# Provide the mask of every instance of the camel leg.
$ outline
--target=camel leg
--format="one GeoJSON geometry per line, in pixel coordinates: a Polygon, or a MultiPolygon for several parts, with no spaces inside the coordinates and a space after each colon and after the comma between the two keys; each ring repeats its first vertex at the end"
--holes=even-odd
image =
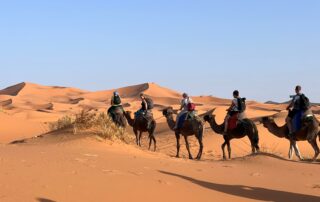
{"type": "Polygon", "coordinates": [[[293,144],[291,140],[290,143],[289,154],[288,154],[290,161],[292,159],[293,155],[293,144]]]}
{"type": "Polygon", "coordinates": [[[295,151],[296,156],[301,160],[303,160],[303,157],[302,157],[298,146],[296,142],[297,141],[293,141],[293,147],[295,151]]]}
{"type": "Polygon", "coordinates": [[[148,150],[150,150],[152,143],[152,138],[150,134],[149,137],[149,146],[148,150]]]}
{"type": "Polygon", "coordinates": [[[189,155],[189,159],[193,159],[192,155],[190,151],[190,146],[188,141],[187,136],[184,136],[187,150],[189,155]]]}
{"type": "Polygon", "coordinates": [[[312,141],[308,141],[311,145],[313,148],[315,152],[315,154],[313,158],[313,161],[317,161],[316,160],[320,153],[320,151],[316,141],[316,139],[312,141]]]}
{"type": "Polygon", "coordinates": [[[228,152],[228,156],[230,160],[231,158],[231,145],[229,140],[227,143],[228,152]]]}
{"type": "Polygon", "coordinates": [[[223,159],[226,160],[225,149],[226,144],[227,146],[227,141],[226,141],[222,144],[221,148],[222,148],[223,155],[223,159]]]}
{"type": "Polygon", "coordinates": [[[251,139],[249,139],[251,143],[252,153],[253,154],[255,154],[256,150],[256,145],[255,145],[253,140],[251,139]]]}
{"type": "Polygon", "coordinates": [[[152,137],[154,144],[154,150],[155,152],[157,148],[156,144],[156,140],[153,134],[152,137]]]}
{"type": "Polygon", "coordinates": [[[138,136],[138,131],[135,129],[133,130],[136,138],[136,143],[139,147],[138,136]]]}
{"type": "Polygon", "coordinates": [[[260,152],[260,148],[258,144],[255,145],[256,153],[259,153],[260,152]]]}
{"type": "Polygon", "coordinates": [[[199,137],[198,139],[199,145],[200,149],[199,147],[199,152],[196,158],[198,160],[200,160],[202,156],[203,150],[203,144],[202,137],[199,137]]]}
{"type": "Polygon", "coordinates": [[[154,151],[156,151],[156,140],[154,136],[153,131],[149,131],[148,134],[149,132],[149,149],[150,151],[152,144],[152,140],[154,143],[154,151]]]}
{"type": "Polygon", "coordinates": [[[140,144],[138,144],[141,148],[141,141],[142,133],[144,132],[140,131],[139,133],[138,142],[140,144]]]}
{"type": "Polygon", "coordinates": [[[152,125],[151,130],[149,130],[149,134],[151,135],[151,139],[153,140],[154,144],[154,152],[155,152],[157,148],[156,144],[157,144],[154,134],[154,133],[156,126],[156,122],[154,121],[152,125]]]}
{"type": "Polygon", "coordinates": [[[179,158],[180,148],[180,134],[179,133],[175,133],[177,145],[177,152],[176,157],[179,158]]]}

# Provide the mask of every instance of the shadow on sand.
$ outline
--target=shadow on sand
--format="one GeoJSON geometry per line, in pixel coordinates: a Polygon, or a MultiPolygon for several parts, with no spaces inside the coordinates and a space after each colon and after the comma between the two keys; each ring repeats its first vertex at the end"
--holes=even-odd
{"type": "Polygon", "coordinates": [[[220,184],[198,180],[193,178],[169,172],[163,171],[159,171],[160,173],[176,177],[181,178],[195,184],[205,188],[223,193],[231,195],[245,198],[249,199],[266,201],[279,202],[287,201],[290,202],[299,202],[304,201],[313,202],[320,202],[320,196],[315,196],[296,193],[275,190],[257,187],[253,187],[240,185],[228,185],[220,184]]]}
{"type": "Polygon", "coordinates": [[[37,198],[36,200],[39,202],[55,202],[57,201],[49,200],[51,199],[41,198],[37,198]]]}
{"type": "MultiPolygon", "coordinates": [[[[306,158],[307,159],[301,160],[292,160],[279,156],[275,154],[264,152],[259,152],[261,153],[254,154],[250,154],[246,156],[240,157],[236,157],[231,160],[242,160],[246,158],[254,157],[259,156],[264,156],[276,159],[293,163],[297,163],[312,164],[320,164],[320,159],[315,160],[306,158]]],[[[224,160],[219,160],[222,161],[226,161],[224,160]]]]}

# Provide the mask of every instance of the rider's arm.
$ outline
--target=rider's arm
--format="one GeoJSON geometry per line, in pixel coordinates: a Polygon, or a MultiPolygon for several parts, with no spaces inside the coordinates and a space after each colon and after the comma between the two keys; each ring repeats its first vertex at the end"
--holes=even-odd
{"type": "Polygon", "coordinates": [[[294,100],[292,100],[289,105],[288,105],[286,109],[288,110],[293,107],[294,103],[294,100]]]}
{"type": "Polygon", "coordinates": [[[113,105],[114,96],[112,96],[111,101],[111,105],[113,105]]]}
{"type": "Polygon", "coordinates": [[[148,110],[148,104],[146,100],[144,99],[143,98],[144,105],[145,103],[146,110],[148,110]]]}
{"type": "Polygon", "coordinates": [[[231,110],[235,105],[233,101],[232,101],[231,105],[227,110],[227,111],[231,111],[231,110]]]}
{"type": "Polygon", "coordinates": [[[185,102],[184,104],[184,100],[181,101],[180,111],[184,108],[185,102]]]}

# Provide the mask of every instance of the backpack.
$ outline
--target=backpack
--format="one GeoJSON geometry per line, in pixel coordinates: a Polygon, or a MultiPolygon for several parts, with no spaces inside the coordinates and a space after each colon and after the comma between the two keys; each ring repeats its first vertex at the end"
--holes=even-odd
{"type": "Polygon", "coordinates": [[[238,109],[240,113],[244,112],[246,109],[246,98],[239,98],[237,99],[238,101],[238,109]]]}
{"type": "Polygon", "coordinates": [[[121,104],[121,100],[120,96],[117,95],[113,97],[113,104],[116,105],[120,105],[121,104]]]}
{"type": "Polygon", "coordinates": [[[300,97],[300,109],[305,110],[309,109],[310,107],[310,102],[308,97],[306,97],[303,93],[300,97]]]}
{"type": "Polygon", "coordinates": [[[193,111],[196,109],[196,105],[193,103],[188,103],[187,107],[188,111],[192,112],[193,111]]]}
{"type": "Polygon", "coordinates": [[[154,108],[154,103],[152,99],[150,98],[145,98],[145,100],[147,104],[147,110],[150,110],[154,108]]]}

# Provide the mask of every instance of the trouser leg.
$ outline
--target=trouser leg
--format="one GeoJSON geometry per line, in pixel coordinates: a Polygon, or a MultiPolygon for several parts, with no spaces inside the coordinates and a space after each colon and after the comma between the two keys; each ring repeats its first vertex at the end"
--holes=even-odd
{"type": "Polygon", "coordinates": [[[228,129],[228,123],[231,116],[229,114],[225,117],[224,126],[224,132],[226,133],[228,129]]]}
{"type": "Polygon", "coordinates": [[[293,131],[292,118],[288,117],[286,119],[286,123],[288,127],[290,135],[291,134],[293,133],[293,131]]]}

